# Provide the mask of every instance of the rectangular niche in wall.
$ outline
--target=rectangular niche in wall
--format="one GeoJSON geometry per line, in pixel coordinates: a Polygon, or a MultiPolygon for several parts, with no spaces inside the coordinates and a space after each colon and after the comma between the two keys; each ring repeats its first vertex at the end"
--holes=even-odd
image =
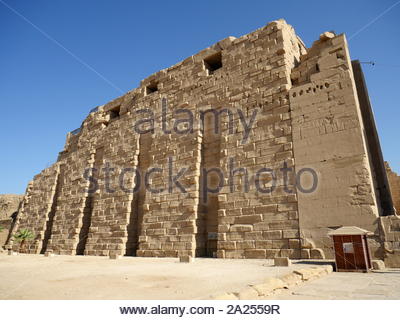
{"type": "Polygon", "coordinates": [[[217,53],[212,55],[204,59],[204,63],[205,67],[208,71],[208,75],[212,75],[215,71],[221,68],[222,68],[222,56],[221,52],[219,52],[217,53]]]}

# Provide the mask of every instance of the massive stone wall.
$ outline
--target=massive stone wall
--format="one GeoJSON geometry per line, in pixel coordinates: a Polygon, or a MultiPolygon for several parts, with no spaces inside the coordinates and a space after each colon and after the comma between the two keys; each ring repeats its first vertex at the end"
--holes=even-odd
{"type": "Polygon", "coordinates": [[[20,206],[22,200],[24,196],[23,195],[9,194],[0,194],[0,252],[3,246],[7,240],[9,235],[9,232],[20,206]]]}
{"type": "MultiPolygon", "coordinates": [[[[290,101],[292,110],[294,151],[297,171],[307,168],[312,168],[317,171],[319,183],[315,193],[299,193],[300,228],[304,236],[331,256],[331,241],[327,235],[329,230],[345,225],[355,225],[373,232],[379,237],[379,232],[375,222],[379,214],[380,209],[376,202],[375,189],[372,177],[364,133],[364,127],[357,98],[357,93],[353,77],[351,62],[344,34],[335,37],[332,33],[322,34],[320,40],[316,41],[292,73],[293,86],[290,92],[290,101]]],[[[372,242],[374,252],[379,248],[379,243],[372,242]]]]}
{"type": "MultiPolygon", "coordinates": [[[[286,186],[292,193],[284,191],[284,178],[280,170],[285,162],[289,168],[293,168],[294,164],[290,107],[288,96],[290,85],[290,70],[299,59],[303,46],[291,27],[280,21],[271,24],[264,29],[240,40],[242,49],[240,57],[242,61],[241,73],[243,84],[235,83],[233,105],[243,110],[248,114],[257,111],[257,122],[252,129],[248,143],[240,144],[242,132],[229,136],[226,129],[221,135],[227,137],[222,140],[220,165],[228,173],[230,158],[234,161],[235,168],[245,168],[249,176],[249,186],[246,193],[246,175],[241,172],[235,173],[232,185],[225,185],[219,195],[219,227],[218,257],[231,258],[271,258],[278,256],[300,257],[299,229],[297,200],[293,179],[289,179],[286,186]],[[274,171],[277,181],[275,190],[271,193],[261,192],[271,187],[269,175],[257,175],[264,167],[274,171]],[[246,68],[246,61],[251,58],[250,68],[246,68]]],[[[237,68],[238,62],[231,63],[237,68]]]]}
{"type": "Polygon", "coordinates": [[[386,164],[386,170],[388,178],[394,206],[396,209],[397,213],[400,213],[400,177],[396,172],[392,171],[388,163],[386,161],[385,166],[386,164]]]}
{"type": "Polygon", "coordinates": [[[16,213],[18,210],[21,202],[23,198],[23,195],[9,194],[0,194],[0,220],[7,220],[11,218],[12,214],[16,213]]]}
{"type": "Polygon", "coordinates": [[[229,37],[169,68],[156,73],[141,82],[140,86],[121,97],[92,111],[79,128],[68,134],[66,144],[56,164],[36,176],[28,188],[15,230],[22,227],[32,229],[37,236],[26,251],[36,253],[51,250],[60,254],[82,254],[97,255],[120,254],[157,257],[186,255],[228,258],[270,258],[278,256],[296,258],[320,258],[331,253],[327,231],[343,225],[356,225],[376,233],[371,243],[375,257],[380,255],[379,249],[385,238],[379,230],[377,221],[381,211],[368,149],[349,55],[344,35],[324,34],[308,50],[285,21],[279,20],[240,38],[229,37]],[[309,193],[310,173],[314,173],[319,182],[316,189],[309,193]],[[178,183],[173,179],[183,171],[178,183]]]}
{"type": "Polygon", "coordinates": [[[36,235],[33,241],[27,243],[25,247],[26,252],[33,253],[39,253],[44,245],[44,250],[49,239],[50,233],[49,229],[51,222],[51,218],[55,213],[54,201],[57,181],[59,176],[58,171],[58,164],[54,164],[54,165],[44,170],[34,178],[33,182],[28,186],[25,198],[24,198],[19,216],[17,222],[16,221],[18,229],[29,229],[36,235]]]}

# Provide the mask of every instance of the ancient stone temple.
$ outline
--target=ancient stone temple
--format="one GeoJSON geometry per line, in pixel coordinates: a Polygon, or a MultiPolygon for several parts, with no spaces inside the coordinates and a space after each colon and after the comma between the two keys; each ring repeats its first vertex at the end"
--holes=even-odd
{"type": "Polygon", "coordinates": [[[355,226],[374,232],[369,241],[373,257],[383,258],[390,264],[398,263],[400,232],[400,219],[396,216],[364,78],[358,61],[351,62],[345,35],[325,31],[309,49],[284,20],[278,20],[240,38],[229,37],[169,68],[160,71],[141,81],[139,87],[112,101],[91,111],[78,129],[68,133],[64,150],[60,152],[57,162],[37,175],[29,184],[13,230],[27,228],[35,232],[35,239],[25,248],[28,253],[43,253],[51,249],[56,254],[101,255],[117,254],[150,257],[202,256],[224,258],[315,258],[332,257],[332,244],[327,232],[343,226],[355,226]]]}

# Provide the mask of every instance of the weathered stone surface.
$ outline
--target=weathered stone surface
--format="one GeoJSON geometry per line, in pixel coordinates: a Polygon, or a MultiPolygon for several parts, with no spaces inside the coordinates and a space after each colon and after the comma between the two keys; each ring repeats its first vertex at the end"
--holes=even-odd
{"type": "Polygon", "coordinates": [[[23,195],[5,194],[0,194],[0,246],[1,250],[7,239],[9,235],[9,229],[11,228],[13,219],[16,215],[22,200],[24,196],[23,195]]]}
{"type": "Polygon", "coordinates": [[[310,259],[310,249],[301,249],[301,258],[304,259],[310,259]]]}
{"type": "Polygon", "coordinates": [[[179,259],[180,262],[183,263],[190,263],[194,261],[193,258],[194,257],[188,256],[180,256],[179,259]]]}
{"type": "Polygon", "coordinates": [[[388,162],[385,162],[387,175],[393,202],[397,212],[397,214],[400,214],[400,176],[395,172],[391,169],[388,162]]]}
{"type": "Polygon", "coordinates": [[[253,249],[255,250],[250,249],[249,250],[245,250],[245,258],[265,259],[266,257],[266,250],[262,249],[253,249]]]}
{"type": "Polygon", "coordinates": [[[280,277],[280,279],[284,282],[285,286],[285,288],[289,288],[293,286],[297,285],[302,282],[302,276],[298,274],[294,273],[290,273],[280,277]]]}
{"type": "Polygon", "coordinates": [[[281,279],[277,278],[268,278],[261,284],[253,285],[252,288],[254,288],[257,292],[259,296],[267,296],[274,292],[273,291],[277,289],[281,289],[285,287],[285,284],[281,279]]]}
{"type": "Polygon", "coordinates": [[[289,258],[285,257],[275,257],[274,260],[274,265],[277,266],[290,266],[291,264],[291,262],[289,258]]]}
{"type": "Polygon", "coordinates": [[[230,227],[230,231],[235,232],[249,232],[253,230],[253,226],[248,224],[235,224],[230,227]]]}
{"type": "Polygon", "coordinates": [[[395,215],[391,216],[380,217],[379,222],[383,227],[385,243],[384,241],[384,250],[385,252],[383,257],[384,259],[385,266],[389,268],[395,268],[400,266],[400,216],[395,215]]]}
{"type": "Polygon", "coordinates": [[[307,281],[311,279],[318,278],[320,274],[321,270],[322,269],[312,268],[306,268],[302,269],[299,269],[294,271],[294,273],[299,275],[301,276],[303,281],[307,281]]]}
{"type": "Polygon", "coordinates": [[[301,276],[303,282],[304,281],[308,281],[313,279],[318,278],[326,274],[333,272],[333,268],[332,265],[326,265],[324,266],[300,269],[293,271],[293,273],[301,276]]]}
{"type": "Polygon", "coordinates": [[[280,250],[278,249],[267,249],[266,252],[266,258],[269,259],[274,259],[274,258],[279,256],[280,252],[280,250]]]}
{"type": "Polygon", "coordinates": [[[323,251],[321,251],[323,250],[318,248],[316,249],[310,249],[310,258],[313,259],[325,259],[325,256],[323,251]]]}
{"type": "Polygon", "coordinates": [[[19,208],[21,202],[24,196],[23,195],[5,194],[0,194],[0,220],[6,220],[11,219],[11,215],[17,212],[19,208]]]}
{"type": "Polygon", "coordinates": [[[375,270],[385,270],[385,265],[384,261],[380,260],[372,260],[372,268],[375,270]]]}
{"type": "Polygon", "coordinates": [[[244,215],[246,216],[242,216],[236,217],[234,223],[237,224],[252,224],[263,221],[262,220],[262,215],[244,215]]]}
{"type": "Polygon", "coordinates": [[[325,41],[331,39],[335,37],[335,34],[332,32],[325,32],[320,35],[320,39],[321,41],[325,41]]]}
{"type": "Polygon", "coordinates": [[[325,265],[316,267],[299,269],[279,277],[271,277],[267,278],[261,283],[249,286],[240,291],[232,293],[226,293],[212,298],[214,299],[227,300],[231,299],[248,300],[262,299],[267,296],[281,292],[282,289],[288,289],[300,284],[305,281],[310,281],[331,273],[333,270],[332,265],[325,265]]]}

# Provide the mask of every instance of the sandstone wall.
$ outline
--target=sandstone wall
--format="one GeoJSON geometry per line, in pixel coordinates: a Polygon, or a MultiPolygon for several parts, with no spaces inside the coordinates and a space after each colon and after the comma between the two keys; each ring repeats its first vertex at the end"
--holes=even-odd
{"type": "MultiPolygon", "coordinates": [[[[32,182],[28,186],[16,223],[16,227],[19,229],[28,229],[34,233],[34,239],[25,245],[25,252],[30,253],[39,253],[44,243],[49,218],[54,212],[54,198],[58,176],[58,164],[54,164],[54,165],[44,170],[34,178],[32,182]]],[[[15,250],[18,246],[18,243],[14,242],[15,250]]]]}
{"type": "Polygon", "coordinates": [[[382,255],[384,259],[386,267],[398,268],[400,265],[400,217],[397,215],[390,215],[392,216],[380,217],[379,224],[382,231],[382,255]]]}
{"type": "Polygon", "coordinates": [[[391,193],[394,205],[398,215],[400,212],[400,176],[392,170],[387,162],[385,163],[386,167],[386,170],[389,182],[390,188],[391,193]]]}
{"type": "Polygon", "coordinates": [[[278,256],[296,258],[300,257],[300,250],[297,197],[293,179],[289,178],[286,188],[291,192],[284,191],[284,183],[281,169],[285,162],[290,169],[294,167],[291,120],[288,92],[290,85],[290,71],[304,49],[291,27],[279,21],[271,24],[261,31],[247,36],[248,39],[241,39],[243,51],[239,57],[242,62],[239,74],[242,78],[242,84],[237,84],[233,92],[233,106],[242,107],[248,113],[258,111],[257,122],[251,131],[250,141],[246,144],[240,144],[240,133],[233,135],[227,135],[227,129],[223,134],[224,138],[221,144],[221,167],[228,171],[229,158],[234,158],[236,168],[246,168],[250,175],[249,191],[245,193],[245,176],[240,172],[235,174],[233,187],[225,186],[219,196],[219,228],[218,257],[233,258],[271,258],[278,256]],[[273,169],[277,181],[275,190],[270,193],[262,191],[271,187],[271,176],[265,173],[257,177],[256,173],[263,168],[273,169]],[[249,57],[251,62],[248,69],[244,64],[249,57]],[[256,182],[261,188],[257,189],[256,182]]]}
{"type": "Polygon", "coordinates": [[[0,229],[3,231],[0,231],[0,250],[8,239],[9,231],[12,224],[13,218],[18,210],[20,206],[22,200],[24,196],[23,195],[7,194],[0,194],[0,229]]]}
{"type": "MultiPolygon", "coordinates": [[[[376,201],[375,190],[347,46],[344,36],[325,35],[308,50],[289,25],[281,19],[240,38],[229,37],[169,68],[156,73],[143,80],[139,87],[105,105],[92,110],[79,129],[68,134],[66,144],[56,164],[36,176],[27,191],[15,228],[29,228],[35,232],[35,238],[27,248],[28,252],[37,253],[51,250],[59,254],[80,254],[99,255],[118,254],[159,257],[184,255],[229,258],[272,258],[278,256],[296,258],[319,258],[330,254],[331,241],[325,236],[330,229],[344,225],[355,225],[375,232],[376,236],[371,242],[374,252],[378,250],[380,238],[377,221],[380,209],[376,201]],[[299,191],[296,175],[304,168],[314,169],[319,179],[317,191],[310,194],[299,191]],[[181,182],[184,192],[170,178],[185,169],[181,182]],[[246,132],[245,120],[248,124],[254,114],[254,122],[246,132]],[[205,185],[216,192],[203,193],[205,185]],[[191,114],[193,127],[187,125],[191,114]],[[221,128],[215,132],[215,123],[221,128]],[[218,114],[207,113],[212,110],[218,114]]],[[[300,181],[304,189],[309,187],[306,173],[300,181]]]]}
{"type": "MultiPolygon", "coordinates": [[[[335,36],[330,33],[321,35],[321,40],[316,41],[306,55],[301,56],[301,62],[292,72],[293,87],[290,92],[290,104],[292,108],[294,153],[297,173],[304,168],[311,168],[317,172],[318,186],[314,193],[299,193],[300,228],[304,239],[323,249],[328,256],[332,257],[331,241],[327,235],[328,231],[341,226],[356,226],[375,232],[375,239],[371,240],[372,251],[376,252],[379,248],[379,232],[376,221],[380,210],[376,202],[375,190],[364,133],[364,128],[360,112],[347,43],[344,35],[335,36]]],[[[305,174],[303,184],[311,188],[310,174],[305,174]]]]}
{"type": "Polygon", "coordinates": [[[11,215],[18,211],[21,202],[24,196],[23,195],[7,194],[0,194],[0,220],[6,220],[11,218],[11,215]]]}

